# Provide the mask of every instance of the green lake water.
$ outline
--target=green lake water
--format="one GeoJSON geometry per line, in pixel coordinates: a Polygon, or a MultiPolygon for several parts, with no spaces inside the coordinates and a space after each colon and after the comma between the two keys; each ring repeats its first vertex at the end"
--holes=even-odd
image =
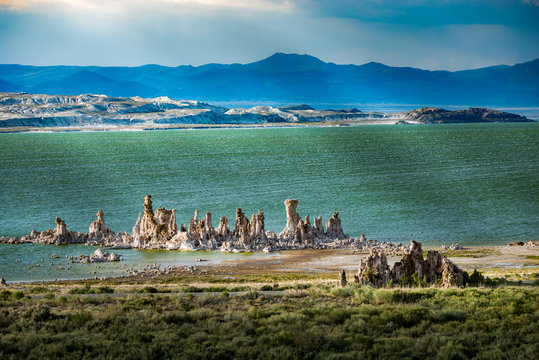
{"type": "Polygon", "coordinates": [[[225,215],[233,222],[236,207],[241,207],[248,217],[259,209],[265,213],[266,230],[281,231],[286,222],[283,201],[288,198],[299,199],[299,215],[322,216],[325,223],[334,211],[339,211],[345,233],[355,237],[363,233],[369,238],[407,243],[412,237],[428,245],[457,243],[468,245],[504,244],[510,241],[536,239],[539,225],[539,123],[523,124],[487,124],[334,127],[110,132],[30,133],[0,134],[0,235],[17,236],[27,234],[33,229],[42,230],[53,227],[56,215],[65,220],[69,229],[86,232],[98,209],[103,209],[108,226],[117,231],[130,231],[143,207],[144,195],[151,194],[155,207],[177,208],[178,225],[188,223],[196,209],[212,212],[215,227],[220,216],[225,215]]]}

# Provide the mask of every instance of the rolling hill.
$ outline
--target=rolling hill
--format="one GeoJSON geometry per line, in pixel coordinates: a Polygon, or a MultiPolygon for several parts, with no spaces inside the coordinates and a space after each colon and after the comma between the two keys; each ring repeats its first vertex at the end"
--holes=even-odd
{"type": "Polygon", "coordinates": [[[312,56],[277,53],[267,58],[250,64],[208,64],[196,67],[192,66],[167,67],[156,65],[148,65],[136,67],[54,66],[0,65],[0,92],[25,92],[30,93],[76,95],[91,93],[112,96],[135,96],[148,97],[167,96],[173,99],[195,99],[208,102],[223,102],[261,101],[285,104],[294,103],[379,103],[441,105],[499,106],[539,106],[539,59],[512,66],[505,65],[462,71],[432,71],[406,67],[392,67],[373,62],[361,65],[340,65],[324,62],[312,56]]]}

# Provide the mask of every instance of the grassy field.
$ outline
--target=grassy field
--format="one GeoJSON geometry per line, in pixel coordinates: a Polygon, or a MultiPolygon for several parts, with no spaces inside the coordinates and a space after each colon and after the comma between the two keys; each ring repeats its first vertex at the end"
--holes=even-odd
{"type": "Polygon", "coordinates": [[[539,352],[539,289],[538,285],[456,289],[425,288],[421,289],[376,289],[353,286],[337,288],[334,280],[295,276],[279,276],[261,277],[244,275],[231,280],[210,283],[207,279],[196,279],[190,282],[166,280],[158,282],[64,284],[26,285],[0,292],[0,359],[40,358],[89,359],[159,359],[163,358],[194,359],[228,359],[232,358],[293,359],[403,359],[534,359],[539,352]]]}

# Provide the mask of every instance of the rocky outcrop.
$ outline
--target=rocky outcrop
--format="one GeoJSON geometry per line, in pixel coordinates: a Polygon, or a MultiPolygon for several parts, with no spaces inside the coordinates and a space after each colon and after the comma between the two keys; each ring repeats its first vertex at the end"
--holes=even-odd
{"type": "Polygon", "coordinates": [[[483,108],[470,108],[466,110],[458,110],[452,111],[439,108],[430,108],[426,107],[411,111],[405,114],[405,120],[427,124],[432,123],[471,123],[494,122],[529,122],[530,120],[523,116],[495,110],[483,108]]]}
{"type": "Polygon", "coordinates": [[[338,286],[344,287],[347,286],[348,283],[345,270],[343,269],[341,269],[340,272],[340,278],[338,284],[338,286]]]}
{"type": "Polygon", "coordinates": [[[528,248],[534,248],[539,247],[539,241],[533,240],[533,239],[525,243],[522,241],[517,241],[510,243],[507,244],[508,247],[517,247],[522,246],[528,248]]]}
{"type": "Polygon", "coordinates": [[[297,226],[295,230],[294,239],[294,244],[311,244],[314,242],[314,238],[309,216],[308,214],[304,220],[299,220],[297,226]]]}
{"type": "Polygon", "coordinates": [[[325,232],[324,227],[322,223],[322,217],[319,216],[314,218],[314,222],[312,230],[313,237],[318,239],[322,239],[325,235],[325,232]]]}
{"type": "Polygon", "coordinates": [[[144,244],[154,241],[167,241],[175,235],[177,231],[176,219],[175,214],[175,210],[167,210],[163,207],[158,208],[156,212],[154,213],[150,194],[146,195],[144,203],[144,212],[140,214],[136,224],[133,228],[133,235],[134,247],[144,247],[144,244]]]}
{"type": "Polygon", "coordinates": [[[258,209],[258,213],[252,215],[250,220],[249,227],[250,227],[249,234],[251,238],[256,240],[257,241],[263,241],[266,237],[264,218],[264,214],[259,210],[258,209]]]}
{"type": "Polygon", "coordinates": [[[226,216],[221,216],[220,219],[219,225],[217,229],[217,236],[220,238],[228,238],[230,235],[230,229],[229,222],[226,216]]]}
{"type": "Polygon", "coordinates": [[[358,275],[360,284],[371,285],[377,287],[385,286],[391,279],[390,269],[387,262],[387,258],[384,251],[374,248],[371,251],[365,262],[360,260],[358,275]]]}
{"type": "Polygon", "coordinates": [[[260,210],[249,217],[238,207],[232,230],[226,216],[221,217],[217,229],[213,225],[213,218],[211,212],[206,212],[204,219],[199,219],[198,209],[187,227],[182,224],[178,230],[176,219],[176,210],[170,210],[160,207],[154,212],[151,196],[147,195],[144,200],[144,210],[140,213],[132,231],[132,235],[125,233],[115,233],[106,226],[103,211],[99,210],[97,214],[97,220],[90,224],[88,234],[70,232],[64,221],[56,218],[56,229],[43,232],[34,231],[28,236],[21,238],[0,238],[0,242],[16,243],[25,242],[35,242],[51,244],[61,244],[78,242],[92,245],[125,248],[200,250],[243,251],[267,251],[315,248],[339,248],[353,245],[358,240],[349,238],[344,233],[336,211],[327,223],[328,232],[324,230],[321,217],[314,217],[314,227],[308,214],[302,220],[296,210],[299,201],[292,199],[285,200],[287,224],[284,230],[278,235],[265,229],[265,214],[260,210]]]}
{"type": "Polygon", "coordinates": [[[110,229],[106,226],[104,218],[104,214],[102,210],[99,210],[96,215],[97,216],[97,220],[90,224],[89,229],[89,237],[96,240],[102,240],[115,235],[115,232],[110,229]]]}
{"type": "Polygon", "coordinates": [[[265,214],[260,210],[248,217],[241,208],[237,209],[232,230],[226,216],[221,217],[217,228],[213,227],[213,218],[211,212],[206,212],[204,219],[199,219],[198,209],[186,228],[183,224],[178,231],[176,223],[175,210],[166,210],[160,207],[154,215],[150,196],[146,196],[144,209],[133,229],[133,239],[132,246],[139,248],[153,248],[195,250],[248,251],[272,251],[280,249],[316,248],[325,247],[340,247],[349,245],[353,242],[343,233],[338,213],[334,213],[328,224],[329,232],[324,231],[321,217],[316,218],[312,227],[309,215],[302,220],[296,210],[299,201],[289,198],[285,202],[285,207],[287,218],[287,225],[279,235],[265,229],[265,214]]]}
{"type": "Polygon", "coordinates": [[[250,224],[247,218],[240,207],[236,211],[236,216],[234,228],[232,234],[233,239],[237,239],[241,245],[248,247],[251,245],[250,228],[250,224]]]}
{"type": "Polygon", "coordinates": [[[84,234],[79,232],[68,231],[65,221],[57,217],[55,218],[56,227],[54,230],[50,229],[45,231],[39,232],[33,230],[30,235],[25,237],[21,238],[21,242],[28,242],[59,245],[75,243],[84,243],[89,239],[88,234],[84,234]]]}
{"type": "Polygon", "coordinates": [[[89,256],[84,255],[80,255],[78,256],[79,262],[84,263],[110,262],[120,261],[121,260],[121,256],[117,254],[103,251],[101,248],[97,248],[94,253],[89,256]]]}
{"type": "Polygon", "coordinates": [[[292,199],[288,199],[284,201],[286,213],[287,221],[286,226],[281,232],[278,236],[288,239],[295,238],[296,228],[298,223],[301,219],[299,215],[296,210],[298,204],[298,200],[292,199]]]}
{"type": "Polygon", "coordinates": [[[442,255],[437,251],[428,250],[426,259],[423,258],[423,254],[421,243],[412,240],[408,251],[401,260],[395,263],[392,269],[389,268],[385,252],[378,249],[372,249],[366,261],[361,260],[358,271],[359,283],[378,287],[393,283],[398,284],[414,284],[418,285],[435,284],[439,284],[443,286],[463,286],[464,282],[464,272],[455,265],[446,257],[442,255]]]}
{"type": "Polygon", "coordinates": [[[356,252],[362,253],[371,251],[373,249],[377,249],[384,252],[387,255],[400,255],[404,254],[408,251],[408,247],[405,246],[401,243],[382,242],[375,240],[368,240],[364,234],[361,234],[361,237],[359,239],[355,239],[351,242],[350,249],[356,252]]]}
{"type": "Polygon", "coordinates": [[[342,230],[341,221],[338,216],[340,212],[334,212],[332,216],[326,225],[326,235],[330,238],[345,238],[347,237],[342,230]]]}

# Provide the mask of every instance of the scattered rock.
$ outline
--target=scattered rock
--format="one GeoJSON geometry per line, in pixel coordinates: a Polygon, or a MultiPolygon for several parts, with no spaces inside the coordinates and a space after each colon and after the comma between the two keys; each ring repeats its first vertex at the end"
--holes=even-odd
{"type": "Polygon", "coordinates": [[[0,277],[0,286],[7,286],[7,284],[4,278],[2,277],[0,277]]]}
{"type": "Polygon", "coordinates": [[[445,245],[440,246],[441,250],[449,250],[453,251],[464,250],[466,249],[458,244],[453,244],[449,246],[445,245]]]}
{"type": "Polygon", "coordinates": [[[113,253],[109,253],[104,251],[100,248],[97,248],[93,254],[89,256],[81,254],[78,257],[80,263],[88,263],[107,262],[121,261],[121,256],[117,254],[113,253]]]}
{"type": "Polygon", "coordinates": [[[518,241],[506,244],[508,245],[506,246],[513,247],[517,247],[534,248],[539,247],[539,241],[536,241],[532,239],[533,240],[527,241],[529,242],[518,241]]]}

